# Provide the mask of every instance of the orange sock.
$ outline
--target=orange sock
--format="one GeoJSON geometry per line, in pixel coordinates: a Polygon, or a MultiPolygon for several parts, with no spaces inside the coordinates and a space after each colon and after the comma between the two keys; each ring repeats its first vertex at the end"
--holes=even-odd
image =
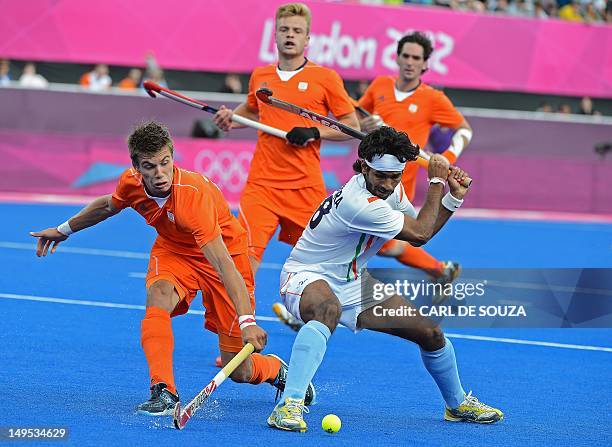
{"type": "Polygon", "coordinates": [[[379,254],[384,256],[386,252],[391,250],[394,249],[398,242],[396,240],[392,239],[385,242],[385,244],[379,249],[379,254]]]}
{"type": "Polygon", "coordinates": [[[252,384],[259,384],[263,382],[274,380],[277,376],[281,365],[279,360],[274,357],[255,353],[250,356],[252,363],[252,375],[249,382],[252,384]]]}
{"type": "Polygon", "coordinates": [[[429,254],[421,247],[415,247],[407,243],[403,251],[396,259],[403,264],[426,271],[426,272],[436,276],[440,275],[443,267],[443,262],[439,261],[429,254]]]}
{"type": "Polygon", "coordinates": [[[173,335],[170,316],[169,312],[156,307],[147,307],[145,315],[141,325],[141,342],[147,361],[149,368],[151,380],[151,384],[162,382],[166,383],[169,391],[176,394],[176,389],[173,374],[172,358],[174,345],[173,335]]]}

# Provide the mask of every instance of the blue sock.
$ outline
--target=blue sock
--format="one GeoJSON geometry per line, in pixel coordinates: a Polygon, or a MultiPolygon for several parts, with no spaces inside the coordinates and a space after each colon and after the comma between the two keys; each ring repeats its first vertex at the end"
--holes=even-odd
{"type": "Polygon", "coordinates": [[[445,346],[438,350],[429,352],[421,349],[421,354],[424,365],[436,383],[446,403],[449,408],[455,408],[459,406],[464,399],[465,393],[460,382],[454,350],[451,341],[445,337],[445,346]]]}
{"type": "Polygon", "coordinates": [[[328,327],[319,321],[311,320],[300,329],[295,339],[289,364],[288,374],[285,388],[281,402],[287,397],[299,399],[304,399],[307,388],[319,366],[326,351],[326,346],[331,333],[328,327]]]}

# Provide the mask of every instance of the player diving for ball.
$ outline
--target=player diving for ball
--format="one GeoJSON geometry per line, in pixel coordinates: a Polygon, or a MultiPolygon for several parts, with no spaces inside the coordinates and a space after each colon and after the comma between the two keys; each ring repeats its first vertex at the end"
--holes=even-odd
{"type": "MultiPolygon", "coordinates": [[[[122,173],[114,193],[97,198],[76,215],[58,227],[30,233],[38,239],[37,256],[45,256],[73,233],[95,225],[129,207],[143,216],[148,224],[156,229],[157,237],[151,251],[146,283],[147,293],[145,314],[141,326],[141,343],[149,367],[151,398],[137,407],[138,413],[153,416],[172,415],[179,398],[174,379],[172,360],[174,345],[171,318],[186,313],[197,292],[202,291],[203,304],[206,309],[205,328],[217,334],[222,362],[225,366],[248,341],[260,352],[267,343],[267,333],[255,323],[254,280],[248,257],[246,232],[231,213],[228,204],[217,186],[201,174],[181,169],[173,164],[173,142],[167,129],[157,122],[148,122],[136,127],[127,140],[133,166],[122,173]]],[[[271,354],[263,355],[257,352],[249,356],[229,377],[234,381],[255,384],[268,382],[280,390],[284,389],[287,366],[281,359],[271,354]]],[[[310,387],[306,401],[314,400],[314,388],[310,387]]]]}
{"type": "Polygon", "coordinates": [[[502,412],[480,402],[470,393],[466,394],[460,381],[453,347],[438,325],[422,316],[396,317],[389,310],[406,308],[411,303],[397,294],[376,301],[371,294],[362,294],[362,288],[372,290],[367,285],[377,282],[366,271],[366,264],[387,240],[396,239],[420,246],[430,240],[460,206],[468,189],[461,184],[468,175],[457,167],[449,173],[449,161],[440,155],[434,155],[430,160],[428,174],[430,184],[424,204],[418,215],[406,195],[401,180],[406,163],[417,159],[418,147],[412,144],[406,134],[385,126],[372,132],[359,144],[358,159],[353,166],[357,174],[342,188],[326,199],[316,211],[282,269],[280,293],[285,305],[294,317],[305,323],[298,333],[294,342],[284,394],[268,419],[268,425],[279,429],[304,432],[308,427],[303,417],[305,392],[324,356],[328,340],[339,322],[353,331],[368,329],[393,335],[415,343],[420,347],[423,363],[435,381],[446,404],[444,418],[449,421],[468,421],[480,423],[494,423],[504,418],[502,412]],[[450,191],[443,196],[447,181],[450,191]]]}

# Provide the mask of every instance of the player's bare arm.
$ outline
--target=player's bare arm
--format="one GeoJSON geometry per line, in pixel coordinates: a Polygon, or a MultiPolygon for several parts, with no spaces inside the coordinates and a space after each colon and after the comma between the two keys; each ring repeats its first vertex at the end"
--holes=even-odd
{"type": "Polygon", "coordinates": [[[419,213],[416,219],[406,215],[404,217],[404,226],[396,238],[410,243],[415,246],[421,246],[428,242],[435,233],[439,213],[441,208],[443,208],[441,203],[444,190],[445,183],[449,175],[449,161],[440,155],[436,154],[430,160],[428,170],[428,176],[430,180],[430,184],[424,204],[419,213]]]}
{"type": "Polygon", "coordinates": [[[250,109],[245,101],[232,110],[224,106],[220,107],[218,112],[214,116],[213,121],[218,127],[224,131],[228,131],[232,129],[247,127],[232,120],[232,116],[236,114],[255,121],[259,121],[259,115],[257,111],[250,109]]]}
{"type": "Polygon", "coordinates": [[[469,189],[469,187],[463,186],[462,182],[469,177],[469,174],[457,167],[452,167],[448,177],[449,191],[452,198],[446,205],[443,198],[442,205],[439,210],[438,217],[435,223],[434,228],[433,236],[442,228],[454,213],[454,210],[458,209],[469,189]],[[454,208],[452,210],[448,208],[454,208]]]}
{"type": "MultiPolygon", "coordinates": [[[[221,234],[201,248],[204,255],[216,271],[224,285],[230,298],[231,298],[238,316],[253,315],[253,311],[246,286],[242,277],[238,271],[224,243],[221,234]]],[[[264,348],[267,342],[267,335],[265,331],[254,323],[253,325],[245,326],[242,330],[242,338],[245,343],[250,342],[258,352],[264,348]]]]}
{"type": "Polygon", "coordinates": [[[384,125],[383,120],[377,115],[373,114],[363,118],[359,121],[360,125],[362,131],[369,133],[384,125]]]}
{"type": "MultiPolygon", "coordinates": [[[[468,121],[465,118],[462,123],[455,129],[453,130],[458,131],[461,129],[466,129],[470,131],[472,131],[472,128],[468,121]]],[[[470,142],[467,139],[466,138],[466,144],[470,142]]]]}
{"type": "Polygon", "coordinates": [[[357,107],[359,112],[358,117],[361,130],[366,133],[369,133],[379,128],[385,124],[382,118],[372,110],[367,107],[361,105],[357,107]]]}
{"type": "Polygon", "coordinates": [[[472,128],[466,119],[464,118],[462,122],[454,129],[454,133],[449,146],[442,154],[444,156],[453,164],[454,164],[463,151],[469,144],[472,138],[473,134],[472,128]]]}
{"type": "Polygon", "coordinates": [[[455,135],[456,135],[463,140],[463,149],[465,149],[469,144],[472,138],[473,131],[468,121],[465,118],[462,123],[455,129],[455,135]]]}
{"type": "Polygon", "coordinates": [[[37,257],[46,256],[51,246],[50,254],[55,253],[58,244],[68,238],[71,233],[93,226],[118,213],[120,209],[115,208],[112,203],[112,195],[109,194],[95,199],[77,214],[71,218],[66,222],[55,228],[50,228],[36,232],[30,232],[31,236],[38,238],[36,253],[37,257]]]}

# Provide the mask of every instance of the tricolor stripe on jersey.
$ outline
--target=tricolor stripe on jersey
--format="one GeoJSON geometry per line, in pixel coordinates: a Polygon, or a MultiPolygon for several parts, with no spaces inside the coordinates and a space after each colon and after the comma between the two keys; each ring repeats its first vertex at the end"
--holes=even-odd
{"type": "MultiPolygon", "coordinates": [[[[355,255],[348,267],[347,272],[346,278],[347,282],[358,279],[357,264],[357,259],[361,251],[361,247],[365,238],[366,234],[361,234],[358,244],[356,248],[355,255]],[[351,280],[351,270],[354,276],[351,280]]],[[[370,235],[363,252],[367,251],[371,246],[375,238],[374,236],[370,235]]]]}

